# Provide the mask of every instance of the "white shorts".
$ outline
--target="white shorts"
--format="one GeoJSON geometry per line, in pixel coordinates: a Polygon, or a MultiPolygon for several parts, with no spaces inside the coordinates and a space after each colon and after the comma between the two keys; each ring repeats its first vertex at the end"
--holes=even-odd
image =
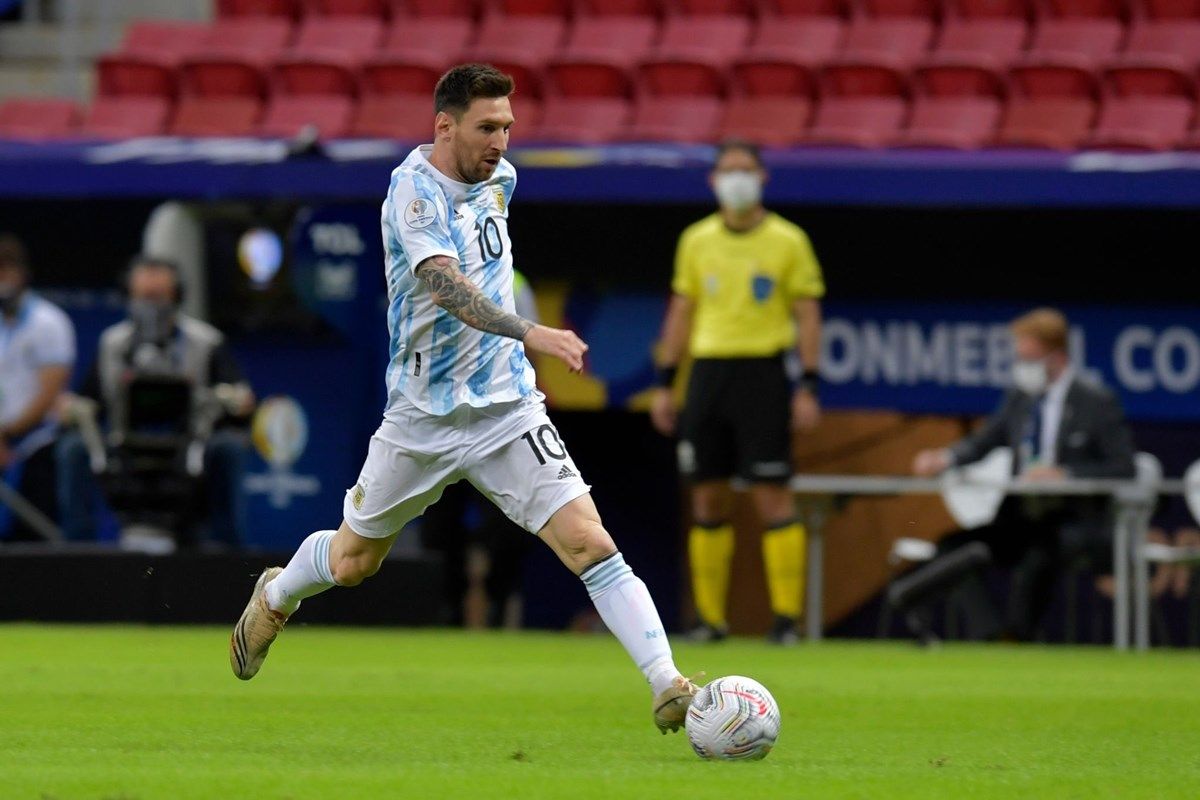
{"type": "Polygon", "coordinates": [[[547,415],[541,393],[527,398],[479,409],[464,405],[443,416],[427,414],[409,404],[397,404],[389,408],[379,429],[371,438],[368,454],[355,486],[345,493],[344,516],[351,529],[367,538],[383,538],[395,533],[439,499],[445,487],[465,478],[496,505],[514,522],[536,535],[559,508],[590,491],[547,415]]]}

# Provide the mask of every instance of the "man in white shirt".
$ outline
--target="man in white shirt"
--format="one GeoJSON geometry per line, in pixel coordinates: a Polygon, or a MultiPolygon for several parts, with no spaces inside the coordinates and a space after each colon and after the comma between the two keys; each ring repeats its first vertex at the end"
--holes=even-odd
{"type": "Polygon", "coordinates": [[[676,670],[663,625],[645,584],[633,574],[600,520],[587,485],[548,416],[524,348],[562,361],[573,371],[581,371],[587,347],[573,332],[536,325],[514,313],[512,245],[506,226],[516,182],[516,169],[504,158],[513,117],[509,97],[514,88],[512,78],[487,65],[469,64],[453,68],[440,78],[434,93],[434,144],[417,147],[393,173],[382,213],[391,357],[386,376],[390,400],[355,486],[346,493],[341,528],[310,534],[285,569],[270,568],[260,576],[249,603],[231,636],[230,657],[233,673],[244,681],[256,675],[273,641],[302,600],[337,585],[354,586],[377,571],[401,527],[438,499],[444,487],[465,477],[517,523],[546,542],[565,565],[581,578],[598,612],[651,685],[654,724],[662,733],[680,728],[696,687],[676,670]]]}
{"type": "MultiPolygon", "coordinates": [[[[1051,481],[1066,478],[1133,478],[1133,435],[1125,422],[1120,401],[1109,389],[1077,374],[1071,366],[1068,351],[1069,325],[1064,315],[1055,309],[1037,308],[1011,323],[1014,347],[1013,386],[996,412],[975,432],[949,447],[921,451],[913,462],[916,475],[932,476],[950,467],[979,461],[998,446],[1010,447],[1014,454],[1014,475],[1025,481],[1051,481]]],[[[1102,498],[1071,498],[1036,496],[1006,498],[992,524],[950,535],[939,542],[939,550],[945,553],[971,541],[984,541],[998,564],[1014,567],[1007,619],[1002,631],[976,590],[976,603],[968,597],[968,626],[980,637],[999,634],[1016,639],[1031,639],[1050,599],[1059,570],[1082,555],[1098,568],[1110,564],[1108,505],[1102,498]]]]}
{"type": "MultiPolygon", "coordinates": [[[[57,426],[54,411],[56,402],[66,388],[75,361],[75,338],[72,324],[64,311],[29,290],[30,270],[24,247],[17,238],[9,234],[0,234],[0,476],[10,484],[18,486],[32,503],[49,515],[54,515],[52,448],[47,447],[55,438],[57,426]]],[[[0,506],[0,536],[9,525],[0,506]]]]}

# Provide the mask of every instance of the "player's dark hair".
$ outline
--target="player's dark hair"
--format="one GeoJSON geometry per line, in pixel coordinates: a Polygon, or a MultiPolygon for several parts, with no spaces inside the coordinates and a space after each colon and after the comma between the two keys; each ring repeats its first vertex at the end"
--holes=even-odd
{"type": "Polygon", "coordinates": [[[176,262],[168,258],[146,253],[140,253],[131,259],[122,277],[122,288],[128,295],[130,288],[132,275],[135,270],[143,268],[159,269],[167,271],[171,274],[174,284],[175,303],[181,303],[184,295],[184,284],[181,269],[176,262]]]}
{"type": "Polygon", "coordinates": [[[28,274],[29,270],[28,256],[24,245],[18,237],[10,233],[0,233],[0,264],[14,266],[19,268],[28,274]]]}
{"type": "Polygon", "coordinates": [[[763,163],[760,146],[755,143],[746,139],[734,138],[729,138],[720,142],[717,146],[717,150],[714,162],[714,166],[727,152],[736,151],[744,152],[752,157],[758,167],[763,168],[763,163]]]}
{"type": "Polygon", "coordinates": [[[512,77],[487,64],[472,63],[454,66],[439,79],[434,92],[434,107],[435,113],[444,111],[460,118],[474,99],[507,97],[514,91],[515,85],[512,77]]]}

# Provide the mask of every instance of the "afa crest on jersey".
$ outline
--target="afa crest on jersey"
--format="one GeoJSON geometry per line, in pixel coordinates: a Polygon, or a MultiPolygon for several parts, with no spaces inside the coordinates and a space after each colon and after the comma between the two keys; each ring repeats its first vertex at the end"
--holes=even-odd
{"type": "Polygon", "coordinates": [[[493,187],[493,192],[496,202],[497,208],[502,212],[506,212],[506,202],[504,192],[501,187],[493,187]]]}

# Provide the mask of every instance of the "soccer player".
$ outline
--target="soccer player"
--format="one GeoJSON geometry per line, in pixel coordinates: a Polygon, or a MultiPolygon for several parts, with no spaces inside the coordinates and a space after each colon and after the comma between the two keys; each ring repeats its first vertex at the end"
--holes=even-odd
{"type": "Polygon", "coordinates": [[[800,613],[805,553],[805,531],[796,518],[788,481],[791,476],[791,430],[809,430],[818,424],[820,411],[817,395],[821,315],[819,299],[824,293],[822,273],[805,232],[761,205],[761,190],[767,176],[756,145],[732,140],[721,145],[710,179],[720,210],[686,228],[679,240],[670,302],[658,351],[660,385],[652,399],[652,422],[663,435],[674,435],[677,421],[671,390],[678,365],[687,351],[694,359],[682,418],[678,420],[680,470],[690,479],[694,525],[689,534],[689,556],[699,627],[691,633],[696,640],[718,640],[726,636],[726,600],[734,541],[730,479],[735,475],[750,483],[751,500],[765,528],[762,544],[770,602],[775,618],[768,639],[781,645],[797,642],[796,622],[800,613]],[[795,343],[804,371],[791,388],[783,356],[795,343]]]}
{"type": "Polygon", "coordinates": [[[572,332],[534,324],[514,313],[512,250],[506,223],[516,182],[515,168],[504,158],[513,119],[509,98],[514,89],[512,78],[487,65],[466,64],[447,71],[434,89],[434,144],[417,147],[394,172],[382,210],[391,358],[386,375],[390,399],[355,486],[345,494],[341,528],[311,533],[285,568],[271,567],[259,577],[250,600],[230,639],[230,661],[237,678],[250,679],[258,672],[272,642],[304,599],[335,586],[355,586],[377,571],[401,528],[437,500],[445,486],[465,477],[517,523],[546,542],[565,565],[581,578],[600,616],[644,674],[652,689],[654,722],[662,733],[679,729],[696,687],[676,669],[660,617],[644,583],[633,573],[602,524],[586,484],[548,416],[524,348],[563,361],[572,371],[581,372],[587,345],[572,332]]]}

